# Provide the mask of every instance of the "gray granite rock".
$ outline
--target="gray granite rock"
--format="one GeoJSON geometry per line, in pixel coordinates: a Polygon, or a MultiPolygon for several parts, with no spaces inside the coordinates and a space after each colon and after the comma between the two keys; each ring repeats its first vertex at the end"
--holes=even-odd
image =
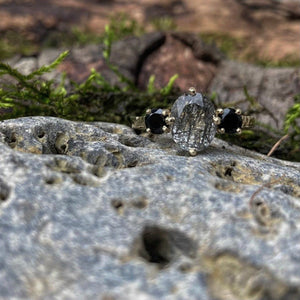
{"type": "Polygon", "coordinates": [[[31,117],[0,122],[0,290],[2,299],[283,299],[300,299],[300,204],[300,164],[277,160],[215,140],[207,150],[194,157],[187,156],[176,148],[169,135],[158,137],[152,140],[136,135],[131,129],[121,125],[105,123],[78,123],[50,117],[31,117]]]}

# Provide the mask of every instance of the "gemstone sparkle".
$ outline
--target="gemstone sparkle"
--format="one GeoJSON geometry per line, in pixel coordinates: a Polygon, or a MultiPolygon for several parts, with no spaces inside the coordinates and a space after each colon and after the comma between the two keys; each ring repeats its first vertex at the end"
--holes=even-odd
{"type": "Polygon", "coordinates": [[[201,151],[209,146],[215,135],[216,131],[216,126],[213,121],[214,113],[214,107],[210,100],[208,99],[200,93],[195,93],[194,95],[188,94],[184,94],[177,99],[174,104],[171,111],[171,116],[175,118],[172,131],[173,140],[184,150],[188,151],[192,149],[197,151],[201,151]]]}

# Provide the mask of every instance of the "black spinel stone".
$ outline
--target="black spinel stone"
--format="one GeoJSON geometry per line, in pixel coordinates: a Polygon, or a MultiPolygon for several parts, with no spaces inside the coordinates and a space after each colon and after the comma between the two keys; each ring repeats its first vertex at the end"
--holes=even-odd
{"type": "Polygon", "coordinates": [[[149,128],[153,134],[160,134],[164,133],[163,128],[163,126],[166,126],[165,120],[165,116],[163,116],[163,110],[161,109],[152,109],[150,114],[147,114],[145,117],[145,122],[146,128],[149,128]]]}
{"type": "Polygon", "coordinates": [[[224,128],[226,133],[235,134],[237,129],[242,127],[242,118],[240,115],[236,114],[235,109],[231,108],[225,108],[223,114],[219,117],[221,117],[221,122],[218,126],[219,129],[224,128]]]}

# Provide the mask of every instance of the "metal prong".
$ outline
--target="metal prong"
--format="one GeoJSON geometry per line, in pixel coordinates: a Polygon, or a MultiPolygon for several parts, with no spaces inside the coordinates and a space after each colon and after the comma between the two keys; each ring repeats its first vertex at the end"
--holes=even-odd
{"type": "Polygon", "coordinates": [[[224,128],[220,128],[219,130],[218,128],[218,133],[223,134],[225,133],[225,129],[224,128]]]}
{"type": "Polygon", "coordinates": [[[162,112],[162,115],[166,117],[166,116],[170,115],[170,110],[166,109],[165,108],[162,112]]]}
{"type": "Polygon", "coordinates": [[[173,123],[175,120],[175,118],[173,117],[167,117],[165,120],[166,123],[169,124],[173,123]]]}
{"type": "Polygon", "coordinates": [[[189,149],[189,153],[191,156],[195,156],[197,153],[196,149],[195,148],[191,148],[189,149]]]}
{"type": "Polygon", "coordinates": [[[222,115],[224,111],[222,108],[218,108],[216,111],[217,116],[218,115],[222,115]]]}
{"type": "Polygon", "coordinates": [[[190,87],[188,91],[190,95],[194,96],[195,94],[196,96],[196,89],[194,87],[190,87]]]}
{"type": "Polygon", "coordinates": [[[168,127],[164,125],[162,128],[163,132],[166,132],[164,133],[169,132],[169,128],[168,127]]]}
{"type": "Polygon", "coordinates": [[[221,122],[221,118],[219,117],[214,116],[213,119],[214,123],[217,125],[219,125],[221,122]]]}
{"type": "Polygon", "coordinates": [[[237,134],[241,134],[242,132],[241,128],[237,128],[236,131],[237,134]]]}
{"type": "Polygon", "coordinates": [[[241,108],[240,110],[239,108],[235,110],[235,113],[239,115],[243,114],[242,113],[241,108]]]}
{"type": "Polygon", "coordinates": [[[147,133],[151,133],[151,129],[149,128],[147,128],[146,131],[147,133]]]}
{"type": "Polygon", "coordinates": [[[147,115],[151,114],[152,109],[151,111],[151,109],[147,109],[146,112],[147,115]]]}

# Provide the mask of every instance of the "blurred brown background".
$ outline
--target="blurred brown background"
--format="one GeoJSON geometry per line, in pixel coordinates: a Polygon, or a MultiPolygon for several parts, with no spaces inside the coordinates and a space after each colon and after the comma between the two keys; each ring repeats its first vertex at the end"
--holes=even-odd
{"type": "Polygon", "coordinates": [[[99,35],[103,33],[105,24],[109,23],[118,13],[124,13],[138,22],[147,31],[168,28],[199,33],[208,39],[216,40],[223,47],[232,48],[233,55],[246,61],[263,60],[274,61],[291,60],[295,61],[300,60],[300,0],[279,1],[271,0],[212,0],[208,1],[198,0],[141,0],[137,1],[121,0],[68,0],[64,1],[52,0],[0,0],[0,55],[2,59],[19,52],[26,55],[31,55],[38,51],[40,46],[59,46],[64,42],[79,42],[72,35],[86,33],[99,35]]]}

